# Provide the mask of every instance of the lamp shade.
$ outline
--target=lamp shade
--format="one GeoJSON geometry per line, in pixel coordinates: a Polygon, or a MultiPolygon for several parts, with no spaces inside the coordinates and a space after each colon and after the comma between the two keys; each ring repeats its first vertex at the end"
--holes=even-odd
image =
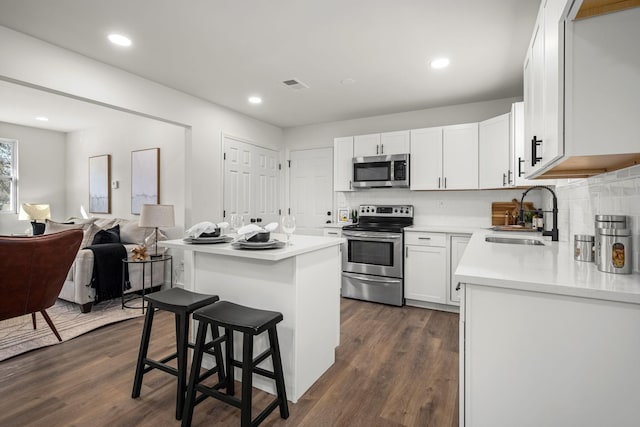
{"type": "Polygon", "coordinates": [[[43,220],[51,218],[50,209],[50,204],[44,204],[22,203],[18,218],[20,220],[43,220]]]}
{"type": "Polygon", "coordinates": [[[139,223],[140,227],[175,227],[174,206],[172,205],[143,204],[141,210],[139,223]]]}

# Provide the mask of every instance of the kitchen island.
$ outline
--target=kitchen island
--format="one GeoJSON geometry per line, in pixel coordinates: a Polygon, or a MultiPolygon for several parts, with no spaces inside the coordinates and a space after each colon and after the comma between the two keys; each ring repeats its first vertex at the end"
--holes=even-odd
{"type": "MultiPolygon", "coordinates": [[[[180,240],[157,242],[160,246],[184,251],[185,275],[184,288],[196,292],[219,295],[220,299],[256,308],[282,312],[284,319],[278,326],[278,330],[287,396],[292,402],[296,402],[302,395],[335,361],[335,348],[339,345],[340,321],[340,287],[341,275],[340,238],[294,235],[292,239],[292,245],[281,249],[255,250],[234,249],[230,244],[193,244],[180,240]]],[[[274,394],[275,388],[272,381],[254,375],[254,386],[274,394]]],[[[267,348],[268,340],[264,333],[255,339],[254,354],[259,354],[267,348]]],[[[236,337],[236,358],[241,359],[241,341],[236,337]]],[[[284,235],[272,234],[274,238],[284,241],[284,235]]],[[[268,358],[263,365],[271,370],[271,362],[268,358]]]]}
{"type": "Polygon", "coordinates": [[[485,230],[474,233],[455,273],[455,281],[461,283],[460,337],[460,426],[570,426],[636,425],[640,417],[640,372],[638,368],[640,349],[640,274],[622,275],[599,272],[594,263],[573,261],[573,242],[553,242],[541,239],[540,234],[497,233],[485,230]],[[491,235],[509,238],[530,238],[543,242],[539,246],[487,242],[485,238],[491,235]]]}

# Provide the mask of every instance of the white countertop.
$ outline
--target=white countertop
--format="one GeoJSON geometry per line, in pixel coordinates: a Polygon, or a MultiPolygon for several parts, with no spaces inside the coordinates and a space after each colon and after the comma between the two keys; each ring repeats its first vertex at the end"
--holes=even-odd
{"type": "MultiPolygon", "coordinates": [[[[294,234],[291,238],[291,245],[280,249],[246,250],[233,248],[230,243],[206,244],[197,244],[187,243],[181,239],[173,240],[159,241],[157,246],[220,255],[272,261],[277,261],[314,251],[341,244],[343,240],[342,238],[317,236],[299,235],[294,234]]],[[[285,242],[287,237],[283,234],[272,233],[272,238],[285,242]]]]}
{"type": "Polygon", "coordinates": [[[542,238],[539,233],[530,233],[496,232],[488,230],[480,230],[474,233],[455,272],[454,280],[458,282],[555,294],[640,304],[640,274],[616,274],[600,272],[594,263],[575,261],[573,257],[573,242],[551,242],[548,237],[542,238]],[[484,241],[487,235],[534,238],[544,241],[545,246],[493,243],[484,241]]]}
{"type": "Polygon", "coordinates": [[[456,225],[412,225],[404,228],[405,231],[410,232],[436,232],[456,234],[471,234],[479,230],[479,227],[472,227],[456,225]]]}

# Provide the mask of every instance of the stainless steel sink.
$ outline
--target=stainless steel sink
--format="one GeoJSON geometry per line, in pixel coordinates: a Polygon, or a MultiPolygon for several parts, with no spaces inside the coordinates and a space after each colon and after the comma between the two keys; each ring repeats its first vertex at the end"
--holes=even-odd
{"type": "Polygon", "coordinates": [[[486,236],[485,239],[486,242],[497,243],[511,244],[528,245],[540,245],[544,246],[545,243],[539,240],[531,238],[514,238],[508,237],[490,236],[486,236]]]}

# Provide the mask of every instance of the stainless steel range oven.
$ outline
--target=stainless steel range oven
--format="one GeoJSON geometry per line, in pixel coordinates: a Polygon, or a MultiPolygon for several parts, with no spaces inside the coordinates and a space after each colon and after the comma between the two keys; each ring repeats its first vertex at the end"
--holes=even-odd
{"type": "Polygon", "coordinates": [[[342,296],[376,302],[401,306],[404,300],[403,293],[403,228],[413,223],[413,207],[408,205],[386,205],[382,206],[366,205],[360,205],[359,210],[360,223],[344,227],[342,234],[345,239],[342,252],[343,261],[342,286],[342,296]]]}

